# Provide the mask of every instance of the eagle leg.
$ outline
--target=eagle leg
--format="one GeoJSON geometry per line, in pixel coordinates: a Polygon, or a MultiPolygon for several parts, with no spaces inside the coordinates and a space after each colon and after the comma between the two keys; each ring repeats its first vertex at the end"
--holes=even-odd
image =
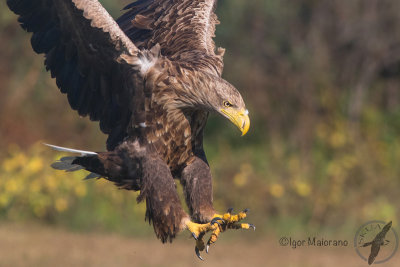
{"type": "Polygon", "coordinates": [[[191,221],[186,224],[188,229],[196,240],[195,252],[199,259],[203,260],[199,252],[205,249],[208,254],[208,252],[210,245],[216,242],[220,234],[228,229],[255,229],[254,224],[244,223],[238,223],[247,216],[248,208],[237,214],[232,214],[233,209],[231,208],[224,214],[218,214],[216,213],[212,203],[212,182],[211,173],[203,151],[198,151],[192,162],[185,167],[181,174],[180,179],[184,189],[186,202],[189,209],[192,221],[191,221]],[[203,239],[205,233],[212,232],[205,247],[203,239]]]}
{"type": "Polygon", "coordinates": [[[216,212],[214,208],[213,209],[212,182],[211,171],[203,153],[199,153],[199,155],[194,157],[193,161],[185,167],[181,173],[180,178],[181,183],[183,186],[185,198],[192,220],[197,223],[205,223],[210,222],[216,212]]]}

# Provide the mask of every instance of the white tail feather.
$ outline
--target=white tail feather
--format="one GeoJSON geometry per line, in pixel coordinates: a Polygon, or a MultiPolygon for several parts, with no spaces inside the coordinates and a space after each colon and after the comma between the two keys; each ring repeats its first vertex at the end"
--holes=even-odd
{"type": "Polygon", "coordinates": [[[44,145],[48,146],[55,150],[63,152],[76,153],[81,154],[81,156],[92,155],[97,155],[97,153],[95,152],[80,150],[68,148],[52,145],[44,143],[44,145]]]}

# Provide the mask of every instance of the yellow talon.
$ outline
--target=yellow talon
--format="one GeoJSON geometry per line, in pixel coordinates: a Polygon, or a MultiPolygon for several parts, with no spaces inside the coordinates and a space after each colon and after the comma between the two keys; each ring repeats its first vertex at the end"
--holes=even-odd
{"type": "Polygon", "coordinates": [[[241,212],[235,215],[231,215],[230,213],[226,213],[222,215],[216,214],[215,213],[214,217],[219,217],[221,218],[228,224],[234,223],[239,221],[245,218],[246,218],[247,214],[243,212],[241,212]]]}
{"type": "Polygon", "coordinates": [[[203,235],[208,232],[216,229],[217,227],[218,229],[217,225],[209,223],[205,224],[201,224],[195,223],[191,221],[188,221],[186,225],[187,229],[191,232],[193,236],[197,239],[202,235],[203,235]]]}
{"type": "Polygon", "coordinates": [[[212,244],[216,242],[221,232],[223,232],[228,229],[248,229],[253,228],[251,229],[255,230],[255,226],[253,224],[245,223],[237,223],[247,217],[247,208],[243,211],[233,215],[232,213],[233,209],[228,209],[227,213],[223,214],[224,215],[219,214],[215,214],[213,218],[222,218],[223,221],[213,232],[207,243],[206,250],[208,254],[209,246],[212,244]]]}
{"type": "Polygon", "coordinates": [[[231,213],[232,209],[229,209],[228,212],[222,215],[218,214],[215,214],[213,218],[218,217],[222,218],[225,222],[227,224],[231,224],[242,220],[247,217],[247,213],[245,212],[249,211],[247,209],[238,213],[239,214],[232,215],[231,213]]]}
{"type": "Polygon", "coordinates": [[[203,260],[199,252],[206,249],[207,254],[208,253],[210,245],[215,243],[218,239],[219,235],[227,229],[249,229],[251,228],[255,230],[255,226],[253,224],[245,223],[237,223],[247,217],[247,209],[237,214],[232,215],[232,209],[229,209],[225,214],[221,215],[219,214],[215,214],[212,220],[208,223],[204,224],[200,224],[189,221],[186,224],[187,229],[191,232],[193,236],[196,240],[195,252],[199,259],[203,260]],[[211,231],[212,232],[206,246],[204,244],[203,238],[206,233],[211,231]]]}
{"type": "MultiPolygon", "coordinates": [[[[195,251],[196,254],[200,260],[204,260],[203,259],[200,254],[200,251],[204,251],[205,247],[203,239],[204,236],[207,232],[212,231],[212,236],[215,236],[215,240],[216,240],[218,236],[220,231],[219,224],[218,220],[222,220],[219,218],[214,218],[210,223],[204,224],[200,224],[189,221],[186,224],[187,229],[191,232],[193,236],[196,240],[195,251]]],[[[208,254],[208,250],[209,244],[207,244],[207,248],[206,250],[208,254]]]]}
{"type": "Polygon", "coordinates": [[[221,230],[218,226],[217,229],[214,230],[209,239],[208,244],[212,244],[216,242],[218,238],[220,233],[221,233],[221,230]]]}
{"type": "Polygon", "coordinates": [[[231,224],[226,227],[229,229],[250,229],[250,228],[254,230],[257,228],[252,224],[247,223],[243,223],[239,224],[235,223],[233,224],[231,224]]]}

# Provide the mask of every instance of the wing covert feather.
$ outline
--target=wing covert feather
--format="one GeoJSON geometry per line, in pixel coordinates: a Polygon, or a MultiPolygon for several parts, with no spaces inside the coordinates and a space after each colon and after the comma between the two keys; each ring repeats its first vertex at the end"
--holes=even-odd
{"type": "Polygon", "coordinates": [[[158,43],[160,43],[162,54],[173,61],[178,61],[190,68],[209,70],[220,76],[223,69],[223,59],[224,49],[220,48],[216,49],[213,39],[215,35],[215,27],[219,22],[214,12],[217,0],[139,0],[125,7],[128,11],[122,16],[117,21],[121,28],[134,43],[137,47],[148,49],[158,43]]]}

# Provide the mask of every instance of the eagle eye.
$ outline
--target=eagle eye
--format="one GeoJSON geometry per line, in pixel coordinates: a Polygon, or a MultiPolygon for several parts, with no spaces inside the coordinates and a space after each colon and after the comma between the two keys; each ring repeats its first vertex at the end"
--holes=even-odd
{"type": "Polygon", "coordinates": [[[228,101],[224,101],[223,103],[224,107],[232,107],[233,105],[228,101]]]}

